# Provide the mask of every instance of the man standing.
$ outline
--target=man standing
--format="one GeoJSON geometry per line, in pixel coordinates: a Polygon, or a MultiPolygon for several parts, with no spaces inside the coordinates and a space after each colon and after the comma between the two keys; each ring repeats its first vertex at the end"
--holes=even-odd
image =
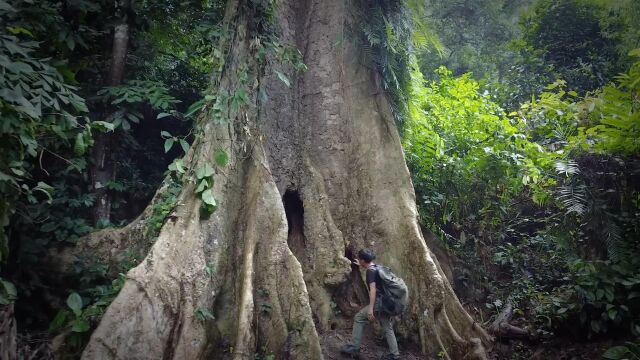
{"type": "Polygon", "coordinates": [[[377,318],[381,323],[386,341],[388,345],[390,353],[382,359],[400,359],[398,348],[393,328],[393,318],[381,311],[382,305],[380,296],[384,290],[382,281],[378,272],[377,265],[373,262],[375,255],[371,250],[363,249],[358,252],[356,261],[353,263],[366,270],[366,281],[369,291],[369,304],[363,308],[355,315],[352,334],[353,342],[342,349],[341,352],[347,355],[358,355],[365,324],[369,321],[373,321],[377,318]]]}

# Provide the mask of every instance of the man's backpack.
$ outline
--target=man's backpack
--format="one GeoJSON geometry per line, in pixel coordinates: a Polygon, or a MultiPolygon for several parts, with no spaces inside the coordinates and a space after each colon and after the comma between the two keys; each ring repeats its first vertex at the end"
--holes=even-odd
{"type": "Polygon", "coordinates": [[[382,283],[383,287],[381,294],[381,304],[382,306],[381,310],[386,313],[393,316],[399,315],[404,312],[408,302],[408,289],[403,279],[397,276],[387,267],[381,266],[377,266],[377,271],[382,283]]]}

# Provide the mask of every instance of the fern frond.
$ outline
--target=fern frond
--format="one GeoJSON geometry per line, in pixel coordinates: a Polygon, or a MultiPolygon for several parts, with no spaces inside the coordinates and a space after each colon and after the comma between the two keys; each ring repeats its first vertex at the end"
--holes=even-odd
{"type": "Polygon", "coordinates": [[[602,228],[602,234],[609,258],[614,261],[618,261],[622,256],[624,252],[624,243],[622,233],[622,229],[618,225],[615,220],[608,216],[606,218],[606,223],[602,228]]]}
{"type": "Polygon", "coordinates": [[[564,207],[566,214],[574,213],[578,215],[584,215],[589,207],[588,194],[588,188],[583,184],[575,185],[569,184],[564,186],[560,186],[558,190],[559,194],[558,198],[564,207]]]}
{"type": "Polygon", "coordinates": [[[571,175],[574,175],[580,173],[579,165],[574,161],[570,160],[568,161],[559,161],[554,164],[555,166],[556,172],[559,174],[563,174],[568,177],[571,175]]]}

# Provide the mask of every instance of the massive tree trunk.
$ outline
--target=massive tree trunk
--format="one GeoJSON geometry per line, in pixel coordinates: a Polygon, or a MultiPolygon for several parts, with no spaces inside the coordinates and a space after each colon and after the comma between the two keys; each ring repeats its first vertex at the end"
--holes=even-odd
{"type": "Polygon", "coordinates": [[[174,216],[164,226],[144,261],[128,273],[125,286],[107,311],[84,352],[84,359],[193,359],[216,358],[253,359],[257,350],[275,354],[277,359],[323,359],[321,336],[337,320],[331,304],[339,304],[345,314],[354,311],[342,298],[360,287],[347,258],[362,246],[374,249],[380,262],[389,266],[405,279],[410,289],[410,305],[397,328],[400,335],[420,344],[424,353],[443,351],[456,360],[468,353],[480,358],[490,337],[477,325],[460,304],[423,239],[417,221],[415,197],[396,127],[383,92],[376,84],[374,71],[358,62],[356,45],[344,39],[346,26],[353,21],[355,3],[338,0],[279,0],[276,17],[279,40],[299,48],[309,70],[292,78],[290,88],[277,78],[275,69],[293,75],[288,66],[273,61],[261,66],[254,53],[261,45],[251,28],[250,2],[229,1],[225,20],[232,34],[226,66],[217,85],[220,94],[247,90],[251,105],[224,110],[230,120],[224,124],[202,117],[197,126],[201,130],[185,160],[192,169],[214,163],[213,154],[220,149],[229,153],[229,165],[216,172],[214,190],[219,207],[211,216],[204,216],[193,180],[185,182],[174,216]],[[244,69],[248,69],[248,81],[241,80],[244,69]],[[207,319],[206,309],[215,319],[207,319]]]}

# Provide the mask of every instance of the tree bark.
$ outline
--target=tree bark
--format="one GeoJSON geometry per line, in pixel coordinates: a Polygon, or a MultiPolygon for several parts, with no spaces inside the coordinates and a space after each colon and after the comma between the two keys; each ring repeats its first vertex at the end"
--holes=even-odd
{"type": "Polygon", "coordinates": [[[14,313],[14,304],[9,304],[7,305],[0,305],[0,359],[13,360],[17,359],[17,334],[16,323],[14,313]]]}
{"type": "MultiPolygon", "coordinates": [[[[103,133],[99,132],[94,136],[95,142],[92,151],[92,156],[93,162],[91,167],[92,189],[94,190],[96,197],[95,203],[92,209],[94,224],[101,222],[109,222],[111,209],[111,195],[106,187],[107,183],[115,179],[115,165],[112,158],[113,144],[113,135],[110,133],[103,133]]],[[[130,0],[125,0],[120,3],[119,18],[119,23],[115,26],[114,31],[111,58],[111,63],[108,78],[108,86],[118,86],[123,82],[124,75],[129,36],[129,26],[127,22],[127,15],[130,5],[130,0]]]]}
{"type": "Polygon", "coordinates": [[[484,347],[490,344],[490,336],[476,324],[460,304],[431,251],[427,247],[418,226],[414,192],[396,128],[384,92],[376,84],[374,71],[359,63],[355,44],[345,40],[345,28],[354,21],[354,3],[340,0],[279,0],[276,21],[280,41],[299,48],[309,69],[295,78],[290,67],[273,61],[264,66],[256,62],[255,52],[260,42],[249,31],[252,23],[247,7],[253,2],[229,1],[225,19],[233,34],[226,66],[217,86],[220,94],[245,89],[252,105],[227,110],[230,122],[222,124],[202,117],[197,125],[200,132],[186,157],[191,169],[214,163],[213,154],[219,149],[229,153],[229,165],[216,173],[214,191],[220,207],[211,216],[203,217],[193,181],[185,182],[173,220],[166,223],[144,261],[129,272],[123,290],[109,307],[84,352],[83,359],[252,359],[258,350],[274,354],[276,359],[323,359],[320,334],[329,330],[336,316],[331,305],[342,303],[345,288],[359,291],[361,278],[354,276],[347,255],[363,247],[373,248],[380,263],[389,266],[405,280],[410,290],[410,304],[399,325],[398,334],[420,345],[424,353],[444,352],[448,359],[484,358],[484,347]],[[292,80],[290,88],[278,79],[275,70],[287,73],[292,80]],[[283,197],[288,191],[297,205],[283,204],[283,197]],[[202,319],[203,308],[213,313],[214,319],[202,319]],[[238,75],[248,68],[249,81],[242,81],[238,75]]]}

